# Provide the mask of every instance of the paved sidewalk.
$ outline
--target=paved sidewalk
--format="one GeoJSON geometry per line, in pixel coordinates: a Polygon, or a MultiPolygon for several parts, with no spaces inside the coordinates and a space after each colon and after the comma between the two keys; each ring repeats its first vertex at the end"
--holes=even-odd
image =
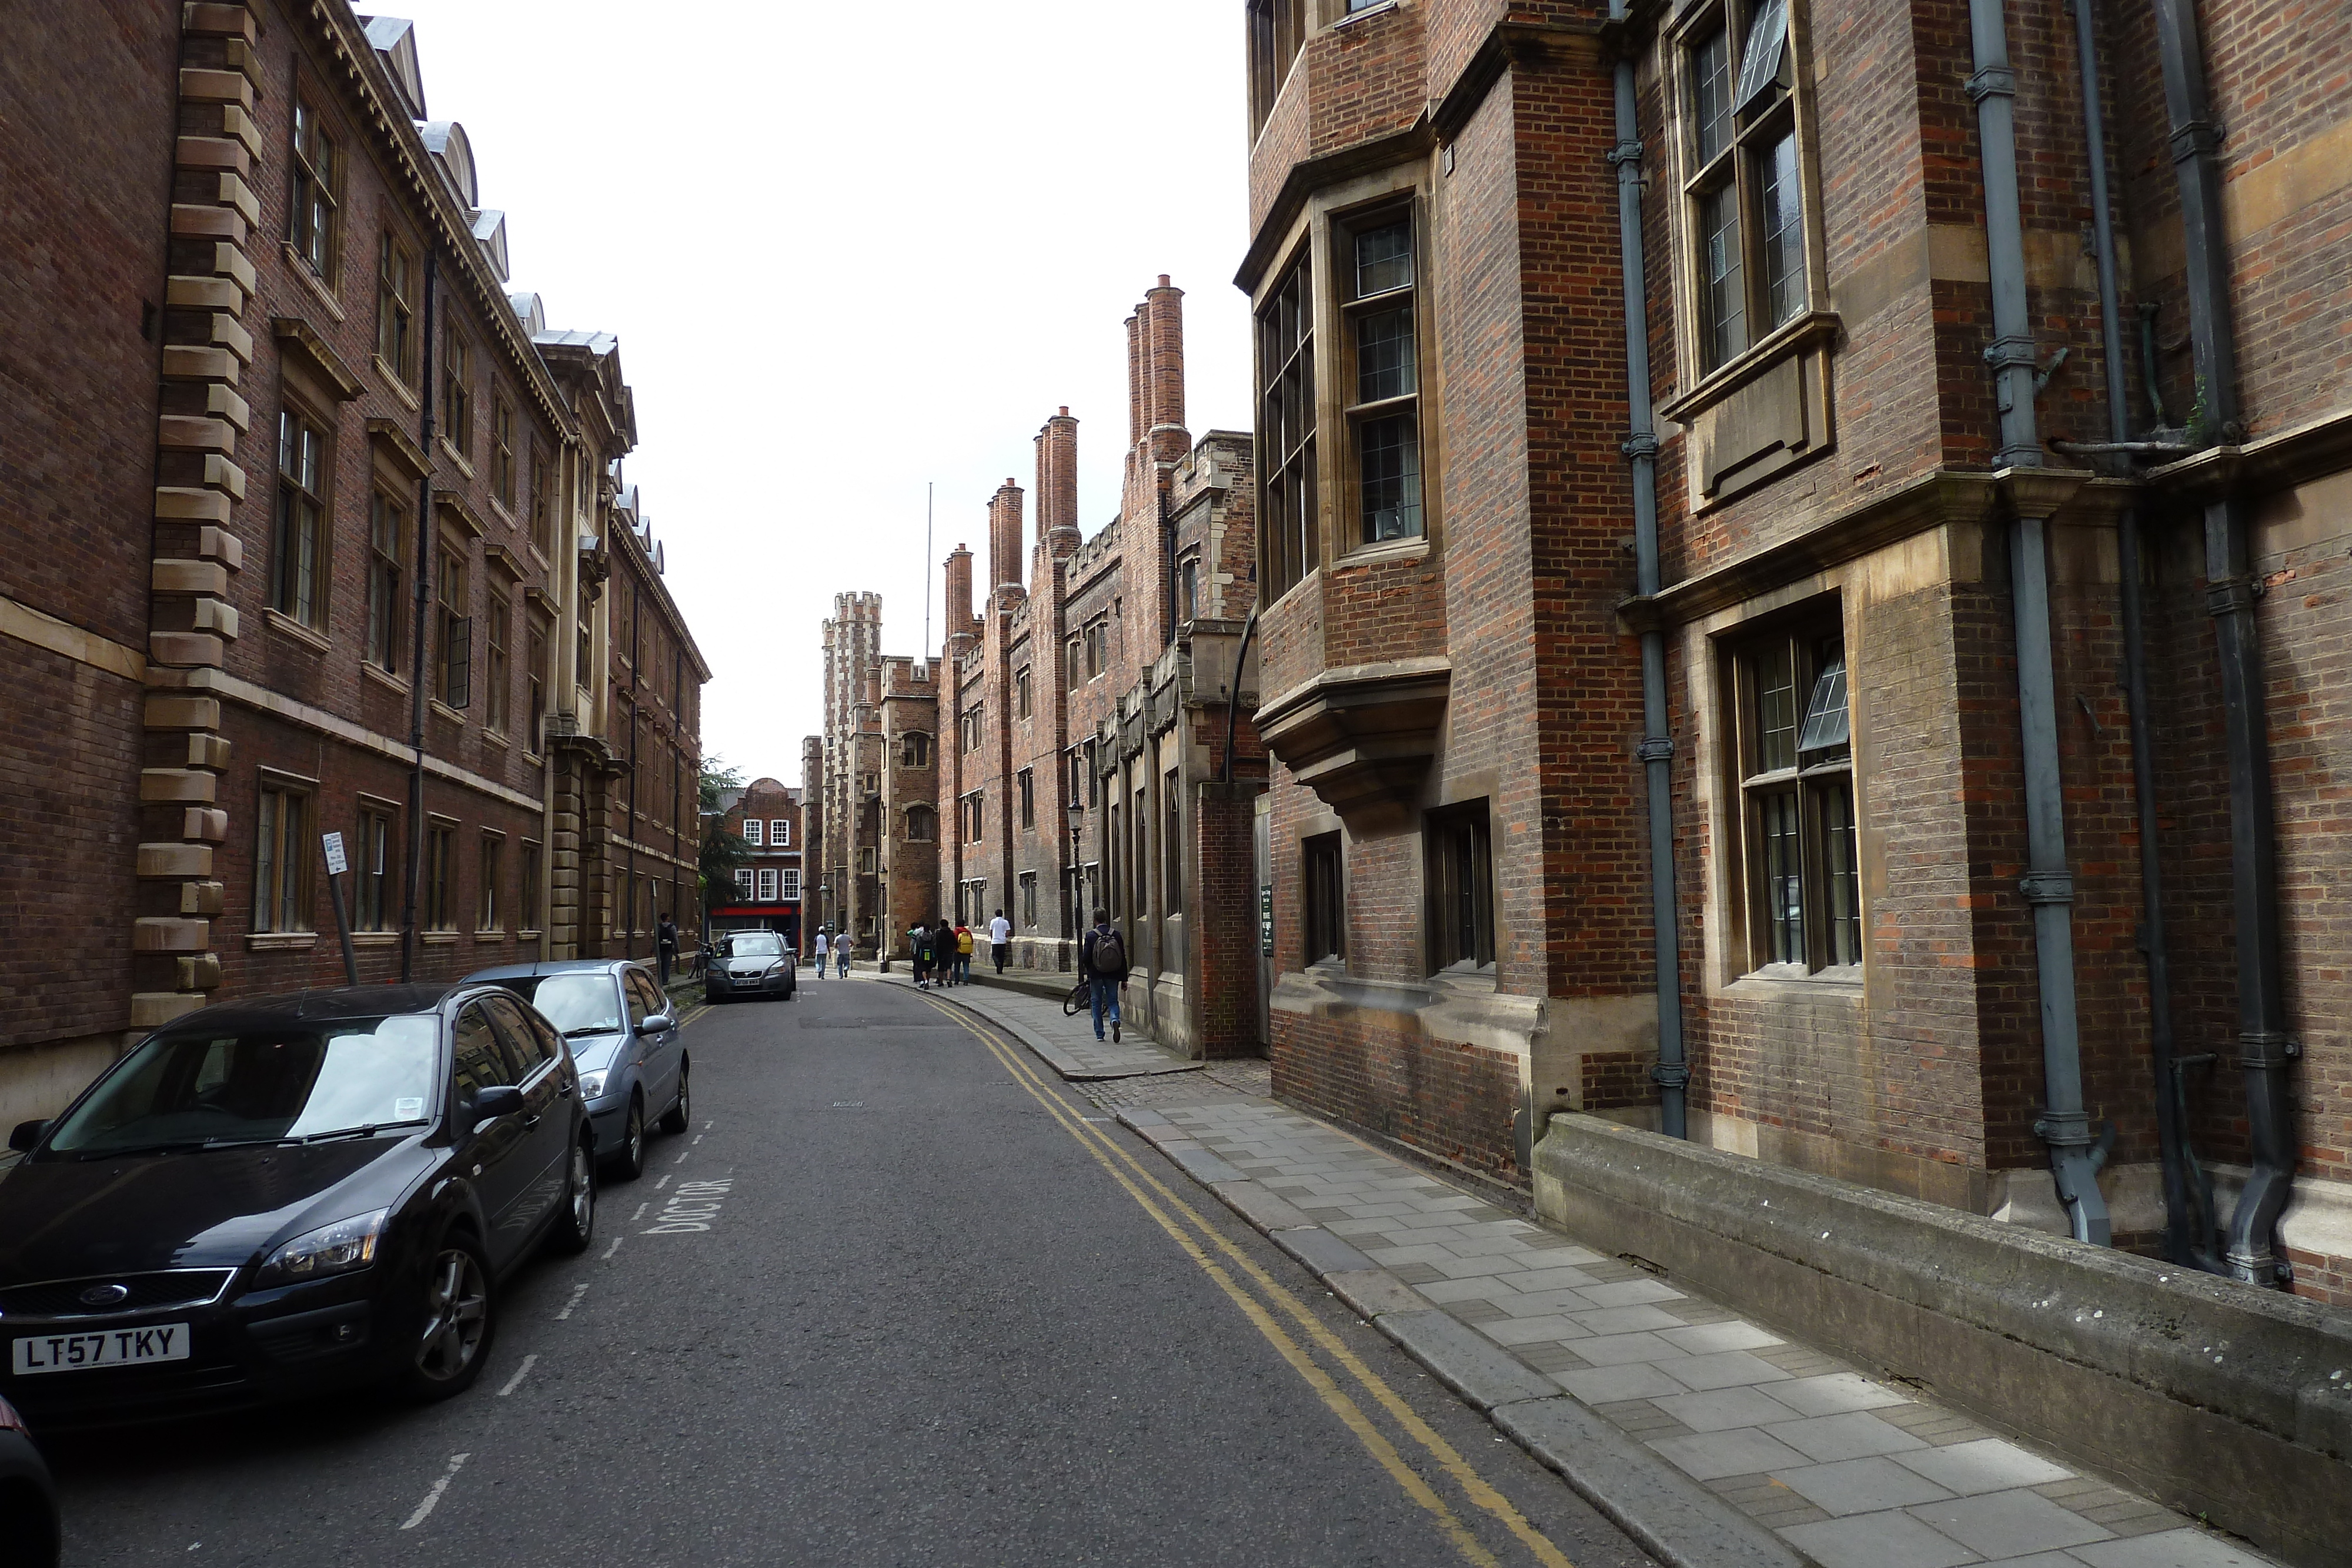
{"type": "MultiPolygon", "coordinates": [[[[1123,1029],[1120,1043],[1095,1040],[1090,1015],[1065,1016],[1058,1003],[1020,992],[991,987],[959,986],[934,992],[1004,1028],[1067,1080],[1089,1081],[1198,1071],[1206,1064],[1176,1056],[1134,1029],[1123,1029]]],[[[866,969],[864,978],[911,988],[911,977],[894,972],[884,976],[866,969]]]]}
{"type": "MultiPolygon", "coordinates": [[[[2007,1568],[2254,1568],[2272,1560],[1921,1400],[1652,1275],[1484,1202],[1349,1135],[1262,1097],[1121,1112],[1123,1120],[1316,1270],[1377,1323],[1435,1305],[1796,1549],[1828,1568],[1946,1568],[1989,1563],[2007,1568]]],[[[1496,1398],[1493,1414],[1509,1430],[1512,1404],[1496,1398]]]]}

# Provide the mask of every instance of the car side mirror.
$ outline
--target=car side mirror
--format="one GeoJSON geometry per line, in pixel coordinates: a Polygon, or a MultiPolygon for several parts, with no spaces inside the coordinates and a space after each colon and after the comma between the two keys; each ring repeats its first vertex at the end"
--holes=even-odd
{"type": "Polygon", "coordinates": [[[36,1146],[50,1124],[46,1120],[31,1120],[18,1124],[12,1129],[8,1140],[8,1148],[15,1152],[29,1152],[36,1146]]]}
{"type": "Polygon", "coordinates": [[[524,1107],[524,1098],[521,1089],[512,1085],[491,1085],[477,1091],[472,1098],[472,1114],[477,1122],[512,1114],[524,1107]]]}
{"type": "Polygon", "coordinates": [[[639,1027],[638,1032],[642,1034],[652,1034],[663,1032],[674,1027],[675,1023],[674,1015],[667,1010],[649,1015],[639,1027]]]}

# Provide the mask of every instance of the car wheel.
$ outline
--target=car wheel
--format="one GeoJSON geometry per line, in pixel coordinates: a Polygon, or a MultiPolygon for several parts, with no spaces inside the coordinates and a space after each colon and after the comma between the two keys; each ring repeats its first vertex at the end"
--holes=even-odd
{"type": "Polygon", "coordinates": [[[643,1175],[646,1161],[646,1132],[642,1096],[633,1092],[621,1143],[610,1167],[615,1176],[624,1181],[634,1181],[643,1175]]]}
{"type": "Polygon", "coordinates": [[[681,1059],[677,1098],[673,1107],[662,1118],[658,1125],[663,1132],[673,1135],[686,1133],[690,1124],[690,1061],[681,1059]]]}
{"type": "Polygon", "coordinates": [[[491,1274],[478,1243],[468,1233],[456,1231],[445,1233],[425,1271],[417,1325],[401,1380],[403,1392],[418,1401],[434,1402],[461,1393],[477,1379],[495,1339],[496,1319],[491,1274]]]}
{"type": "Polygon", "coordinates": [[[587,1143],[573,1145],[562,1210],[551,1231],[550,1247],[558,1254],[575,1255],[585,1251],[593,1242],[595,1214],[595,1187],[593,1166],[587,1143]]]}

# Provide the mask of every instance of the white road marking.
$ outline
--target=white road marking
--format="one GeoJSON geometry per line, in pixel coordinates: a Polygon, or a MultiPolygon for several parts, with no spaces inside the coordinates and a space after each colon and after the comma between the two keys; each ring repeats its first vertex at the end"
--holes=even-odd
{"type": "Polygon", "coordinates": [[[706,1132],[716,1124],[713,1120],[707,1120],[704,1126],[706,1132]]]}
{"type": "Polygon", "coordinates": [[[504,1397],[510,1396],[525,1378],[535,1363],[538,1356],[534,1354],[526,1356],[512,1376],[498,1391],[498,1396],[504,1397]]]}
{"type": "Polygon", "coordinates": [[[693,1144],[698,1145],[702,1141],[703,1134],[698,1134],[693,1140],[693,1144]]]}
{"type": "Polygon", "coordinates": [[[602,1256],[602,1260],[610,1260],[617,1251],[625,1237],[616,1236],[607,1249],[602,1256]]]}
{"type": "Polygon", "coordinates": [[[654,1225],[639,1233],[646,1235],[708,1232],[731,1190],[732,1177],[720,1179],[682,1183],[667,1201],[654,1225]]]}
{"type": "Polygon", "coordinates": [[[650,1207],[650,1200],[641,1203],[632,1218],[631,1223],[635,1223],[642,1218],[646,1211],[650,1207]]]}
{"type": "Polygon", "coordinates": [[[589,1288],[588,1283],[576,1284],[565,1307],[556,1314],[556,1321],[567,1321],[589,1288]]]}
{"type": "Polygon", "coordinates": [[[671,1179],[670,1176],[665,1175],[655,1183],[655,1190],[659,1191],[671,1179]]]}
{"type": "Polygon", "coordinates": [[[415,1529],[424,1522],[434,1511],[451,1481],[469,1458],[469,1453],[458,1453],[452,1456],[444,1473],[433,1485],[413,1513],[400,1527],[404,1531],[415,1529]]]}

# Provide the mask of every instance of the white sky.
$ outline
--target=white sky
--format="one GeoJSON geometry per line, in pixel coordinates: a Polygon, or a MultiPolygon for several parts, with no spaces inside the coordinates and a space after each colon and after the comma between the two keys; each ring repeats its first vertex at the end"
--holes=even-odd
{"type": "Polygon", "coordinates": [[[617,0],[387,0],[381,11],[414,18],[429,113],[465,123],[479,168],[483,203],[507,211],[513,287],[541,293],[551,326],[614,330],[637,401],[640,446],[626,466],[667,549],[667,580],[715,674],[706,691],[702,744],[747,772],[799,783],[799,739],[821,727],[819,626],[838,591],[880,591],[887,652],[920,652],[925,593],[940,636],[938,560],[961,540],[985,560],[985,500],[1005,476],[1034,487],[1034,433],[1064,402],[1079,420],[1081,520],[1089,536],[1115,512],[1126,417],[1123,319],[1163,271],[1186,291],[1191,429],[1249,428],[1247,305],[1230,282],[1246,241],[1242,6],[1230,1],[1013,0],[1003,4],[622,3],[617,0]],[[925,481],[937,484],[936,539],[925,570],[925,481]]]}

